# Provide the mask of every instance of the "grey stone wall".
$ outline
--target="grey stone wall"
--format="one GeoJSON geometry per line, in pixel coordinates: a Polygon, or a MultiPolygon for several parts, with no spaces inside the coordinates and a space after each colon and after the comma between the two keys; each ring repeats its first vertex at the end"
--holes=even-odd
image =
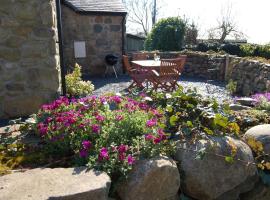
{"type": "Polygon", "coordinates": [[[161,52],[160,54],[161,58],[173,58],[179,55],[187,55],[187,60],[182,75],[188,77],[198,77],[210,80],[227,81],[231,79],[232,80],[237,82],[237,95],[243,95],[248,96],[255,93],[264,92],[270,92],[270,64],[268,64],[252,60],[246,60],[248,59],[233,56],[229,56],[228,62],[228,66],[226,68],[226,56],[224,55],[203,53],[201,52],[191,52],[183,51],[181,52],[161,52]],[[227,72],[225,76],[225,71],[227,72]]]}
{"type": "Polygon", "coordinates": [[[40,105],[51,100],[56,96],[60,89],[59,66],[58,48],[56,43],[57,39],[57,28],[54,0],[1,0],[0,5],[0,118],[8,118],[27,115],[36,112],[40,105]]]}
{"type": "Polygon", "coordinates": [[[240,94],[247,96],[251,94],[270,91],[270,64],[267,64],[252,60],[247,60],[239,58],[233,57],[230,58],[229,78],[237,82],[237,93],[240,94]]]}
{"type": "MultiPolygon", "coordinates": [[[[75,12],[71,9],[64,5],[62,5],[63,36],[64,44],[64,61],[66,66],[70,69],[74,68],[75,62],[82,66],[82,72],[90,76],[103,75],[105,71],[105,66],[104,57],[108,54],[113,53],[121,57],[122,53],[122,24],[123,16],[107,16],[89,15],[79,14],[75,12]],[[74,53],[74,41],[85,41],[86,47],[86,58],[75,58],[74,53]]],[[[121,72],[121,60],[118,66],[118,72],[121,72]]]]}

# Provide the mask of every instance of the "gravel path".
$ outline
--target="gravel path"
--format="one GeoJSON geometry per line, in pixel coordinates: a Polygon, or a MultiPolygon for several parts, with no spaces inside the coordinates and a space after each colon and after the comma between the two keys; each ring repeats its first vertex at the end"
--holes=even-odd
{"type": "MultiPolygon", "coordinates": [[[[206,80],[200,79],[181,77],[181,78],[178,83],[184,87],[184,89],[193,88],[197,88],[198,93],[202,95],[204,97],[212,97],[216,98],[220,103],[224,100],[233,98],[228,94],[228,93],[225,88],[225,84],[220,82],[215,82],[207,83],[206,80]]],[[[103,78],[94,78],[90,79],[95,86],[96,90],[94,91],[94,95],[98,95],[110,92],[116,92],[114,93],[120,92],[127,88],[130,84],[131,82],[130,78],[126,75],[122,75],[117,79],[113,77],[103,78]]]]}

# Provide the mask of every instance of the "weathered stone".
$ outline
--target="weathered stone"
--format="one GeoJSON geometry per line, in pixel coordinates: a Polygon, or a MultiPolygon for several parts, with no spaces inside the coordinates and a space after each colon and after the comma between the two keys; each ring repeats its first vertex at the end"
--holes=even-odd
{"type": "Polygon", "coordinates": [[[23,83],[19,83],[9,82],[11,83],[7,83],[6,86],[7,90],[14,91],[22,91],[26,88],[25,87],[23,83]]]}
{"type": "Polygon", "coordinates": [[[0,58],[1,58],[8,61],[18,61],[20,59],[21,55],[21,54],[20,50],[16,49],[9,48],[5,47],[1,47],[0,45],[0,58]]]}
{"type": "Polygon", "coordinates": [[[121,30],[121,26],[119,25],[110,25],[110,30],[113,32],[117,32],[121,30]]]}
{"type": "Polygon", "coordinates": [[[18,48],[25,42],[25,38],[24,37],[12,36],[8,38],[5,43],[7,47],[18,48]]]}
{"type": "Polygon", "coordinates": [[[218,137],[214,137],[209,140],[200,140],[193,144],[192,145],[180,143],[177,144],[177,151],[175,157],[176,160],[180,162],[180,168],[181,182],[181,187],[183,192],[196,199],[205,200],[211,200],[215,199],[224,200],[228,199],[233,200],[238,199],[239,194],[249,191],[253,186],[257,177],[257,170],[256,166],[248,163],[253,163],[254,160],[251,149],[243,142],[229,137],[220,138],[218,137]],[[224,158],[231,155],[234,147],[235,147],[237,151],[235,155],[233,163],[226,162],[224,158]],[[196,159],[198,151],[205,149],[206,153],[203,159],[196,159]],[[238,186],[239,190],[233,190],[238,186]],[[237,161],[238,158],[242,161],[237,161]]]}
{"type": "Polygon", "coordinates": [[[100,24],[95,24],[94,27],[94,31],[95,33],[99,33],[102,32],[103,28],[100,24]]]}
{"type": "Polygon", "coordinates": [[[260,141],[263,145],[264,151],[266,154],[270,154],[270,124],[265,124],[261,125],[258,125],[247,130],[243,137],[246,142],[249,138],[253,138],[257,141],[260,141]]]}
{"type": "Polygon", "coordinates": [[[112,22],[112,19],[108,17],[106,19],[105,17],[104,23],[109,24],[113,23],[112,22]]]}
{"type": "Polygon", "coordinates": [[[71,168],[39,169],[29,170],[23,173],[16,173],[0,177],[0,186],[1,184],[0,193],[0,199],[7,200],[16,200],[20,199],[37,200],[46,200],[50,199],[61,200],[66,199],[87,200],[85,199],[107,200],[110,186],[111,182],[109,176],[104,173],[93,171],[94,170],[87,171],[86,168],[80,167],[82,168],[71,168]]]}
{"type": "Polygon", "coordinates": [[[255,187],[250,191],[246,193],[240,195],[240,199],[243,200],[269,200],[270,198],[270,187],[263,184],[261,180],[259,180],[255,185],[255,187]]]}
{"type": "Polygon", "coordinates": [[[247,110],[251,109],[251,107],[238,104],[230,104],[229,106],[231,110],[236,111],[247,110]]]}
{"type": "Polygon", "coordinates": [[[108,41],[103,39],[97,39],[96,41],[96,45],[99,47],[103,46],[107,46],[108,45],[108,41]]]}
{"type": "Polygon", "coordinates": [[[247,97],[240,97],[242,98],[237,98],[236,101],[242,105],[247,106],[254,106],[254,105],[257,101],[251,98],[247,97]]]}
{"type": "Polygon", "coordinates": [[[96,16],[95,18],[95,22],[98,23],[103,23],[103,16],[96,16]]]}
{"type": "Polygon", "coordinates": [[[171,159],[164,157],[155,158],[148,160],[143,160],[138,162],[130,173],[129,178],[120,184],[117,188],[117,192],[122,200],[160,200],[173,199],[177,194],[180,184],[180,176],[175,162],[171,159]]]}

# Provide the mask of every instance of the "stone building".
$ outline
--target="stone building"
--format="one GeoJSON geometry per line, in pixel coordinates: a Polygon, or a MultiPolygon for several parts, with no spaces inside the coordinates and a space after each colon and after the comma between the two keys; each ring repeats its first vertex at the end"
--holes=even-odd
{"type": "Polygon", "coordinates": [[[0,118],[10,118],[29,115],[37,111],[41,104],[52,101],[59,95],[61,89],[61,85],[58,43],[56,8],[55,0],[1,0],[0,3],[0,118]]]}
{"type": "MultiPolygon", "coordinates": [[[[125,25],[126,11],[124,6],[121,0],[83,0],[85,1],[77,0],[64,0],[62,4],[62,23],[64,63],[67,69],[71,69],[77,63],[82,66],[83,73],[90,76],[103,75],[105,71],[105,63],[104,59],[106,55],[112,53],[121,57],[124,52],[125,25]]],[[[119,72],[121,72],[121,63],[120,61],[117,67],[119,72]]]]}

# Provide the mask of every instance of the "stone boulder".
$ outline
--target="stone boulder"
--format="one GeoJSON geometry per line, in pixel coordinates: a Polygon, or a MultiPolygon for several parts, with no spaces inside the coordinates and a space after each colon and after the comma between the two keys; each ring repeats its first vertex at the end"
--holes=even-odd
{"type": "Polygon", "coordinates": [[[270,186],[265,186],[267,185],[263,184],[262,180],[258,180],[258,182],[256,183],[254,188],[250,191],[246,193],[240,195],[240,199],[243,200],[269,200],[270,198],[270,186]]]}
{"type": "Polygon", "coordinates": [[[254,138],[256,141],[260,141],[263,144],[264,150],[265,153],[270,154],[270,124],[266,124],[262,125],[258,125],[253,127],[246,131],[246,133],[244,135],[244,140],[247,141],[249,137],[250,138],[254,138]]]}
{"type": "Polygon", "coordinates": [[[156,158],[138,161],[135,165],[130,174],[128,179],[120,183],[117,188],[117,192],[121,199],[124,200],[165,200],[174,199],[178,192],[180,185],[180,176],[175,161],[166,157],[160,157],[156,158]]]}
{"type": "Polygon", "coordinates": [[[257,179],[257,169],[255,165],[247,163],[253,163],[254,160],[251,149],[244,142],[228,137],[213,137],[208,140],[200,140],[192,144],[182,143],[178,142],[175,158],[180,164],[179,168],[181,177],[181,187],[184,193],[196,199],[203,200],[211,200],[215,199],[222,200],[236,200],[241,193],[246,192],[252,189],[254,184],[257,179]],[[226,162],[224,156],[228,156],[232,155],[233,147],[237,149],[233,162],[226,162]],[[198,152],[201,151],[201,156],[203,148],[207,152],[202,159],[195,158],[198,156],[198,152]],[[240,162],[236,159],[242,160],[240,162]]]}
{"type": "Polygon", "coordinates": [[[257,103],[257,101],[251,98],[247,97],[243,97],[236,99],[236,103],[237,102],[242,105],[245,106],[254,106],[255,103],[257,103]]]}
{"type": "Polygon", "coordinates": [[[247,110],[251,109],[251,107],[238,104],[230,104],[229,106],[231,110],[236,111],[247,110]]]}
{"type": "Polygon", "coordinates": [[[111,182],[109,176],[105,173],[98,172],[91,170],[87,172],[86,168],[81,167],[79,168],[59,168],[51,169],[47,168],[43,169],[39,168],[27,171],[23,173],[16,173],[0,177],[0,200],[46,200],[51,199],[58,200],[70,200],[74,199],[79,200],[108,200],[108,194],[111,182]]]}

